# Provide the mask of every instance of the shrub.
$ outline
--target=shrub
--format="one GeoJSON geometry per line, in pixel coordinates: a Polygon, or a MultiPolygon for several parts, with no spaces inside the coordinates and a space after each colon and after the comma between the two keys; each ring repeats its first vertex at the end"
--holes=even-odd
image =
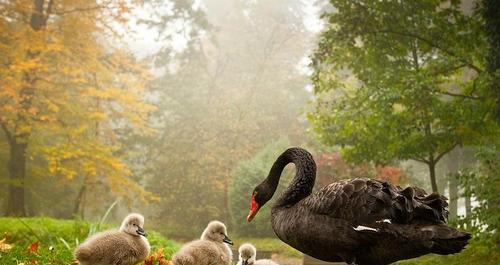
{"type": "Polygon", "coordinates": [[[273,198],[265,206],[260,209],[259,213],[251,223],[246,223],[246,217],[248,213],[250,203],[251,195],[255,186],[262,182],[267,175],[272,165],[281,153],[290,146],[288,139],[280,139],[280,140],[270,143],[251,159],[240,163],[233,172],[233,180],[229,190],[229,208],[232,231],[238,231],[238,235],[256,237],[271,236],[275,236],[271,227],[270,218],[271,207],[283,190],[287,187],[291,177],[290,171],[286,169],[282,176],[277,190],[273,198]]]}

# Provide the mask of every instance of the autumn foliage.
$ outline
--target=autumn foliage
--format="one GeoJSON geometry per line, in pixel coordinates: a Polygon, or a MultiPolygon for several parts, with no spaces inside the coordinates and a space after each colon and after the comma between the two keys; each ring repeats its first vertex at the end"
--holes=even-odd
{"type": "Polygon", "coordinates": [[[7,168],[9,179],[8,215],[25,215],[25,179],[28,173],[40,179],[57,178],[63,183],[70,183],[78,179],[84,187],[105,184],[116,196],[127,197],[132,191],[142,200],[152,199],[152,195],[129,178],[132,174],[131,169],[124,162],[124,157],[118,154],[122,146],[117,130],[131,130],[135,133],[144,134],[150,132],[145,122],[148,114],[153,108],[144,101],[145,86],[150,76],[147,70],[124,49],[120,48],[112,41],[120,36],[114,25],[126,26],[126,17],[131,5],[130,1],[98,1],[19,0],[0,2],[0,104],[0,121],[1,129],[0,140],[7,142],[10,150],[7,168]]]}
{"type": "Polygon", "coordinates": [[[164,250],[163,249],[159,249],[153,253],[144,260],[143,265],[172,265],[172,262],[166,259],[164,254],[164,250]]]}

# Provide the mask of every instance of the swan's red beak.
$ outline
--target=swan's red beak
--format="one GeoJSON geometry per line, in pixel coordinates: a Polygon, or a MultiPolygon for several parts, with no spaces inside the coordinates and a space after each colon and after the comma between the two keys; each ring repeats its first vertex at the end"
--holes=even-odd
{"type": "Polygon", "coordinates": [[[255,200],[255,196],[253,195],[252,195],[251,204],[249,213],[247,217],[247,222],[251,222],[259,210],[260,206],[258,204],[255,200]]]}

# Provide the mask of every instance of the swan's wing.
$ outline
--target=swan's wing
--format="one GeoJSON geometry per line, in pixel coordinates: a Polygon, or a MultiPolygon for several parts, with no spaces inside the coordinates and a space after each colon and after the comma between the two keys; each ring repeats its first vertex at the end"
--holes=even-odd
{"type": "Polygon", "coordinates": [[[303,202],[306,206],[310,210],[318,214],[325,215],[336,218],[340,218],[349,221],[354,225],[372,223],[376,221],[381,221],[385,219],[389,219],[393,216],[391,204],[392,204],[391,193],[390,187],[379,181],[365,178],[358,178],[351,180],[345,180],[333,183],[322,188],[307,198],[303,202]]]}

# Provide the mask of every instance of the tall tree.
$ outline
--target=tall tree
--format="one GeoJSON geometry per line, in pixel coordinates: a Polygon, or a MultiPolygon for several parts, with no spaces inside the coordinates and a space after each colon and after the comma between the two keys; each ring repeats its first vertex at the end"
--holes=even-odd
{"type": "Polygon", "coordinates": [[[144,122],[151,107],[142,101],[143,85],[149,74],[125,52],[116,48],[109,42],[104,41],[105,36],[115,38],[118,33],[111,25],[117,22],[123,22],[130,7],[128,3],[112,1],[96,1],[19,0],[0,2],[0,109],[0,125],[9,147],[8,174],[8,192],[7,215],[26,216],[27,168],[35,165],[34,160],[41,160],[39,173],[44,177],[57,176],[68,181],[82,175],[103,181],[118,195],[126,196],[130,190],[136,191],[143,198],[152,196],[128,178],[132,172],[116,153],[120,146],[114,131],[119,128],[132,127],[138,132],[148,132],[144,122]],[[100,123],[99,130],[94,126],[100,123]]]}
{"type": "Polygon", "coordinates": [[[491,98],[493,99],[493,112],[498,121],[500,118],[500,19],[498,14],[500,13],[500,2],[493,0],[484,0],[480,2],[480,8],[485,24],[485,30],[489,45],[487,57],[487,70],[490,75],[489,85],[491,98]]]}
{"type": "Polygon", "coordinates": [[[458,145],[466,144],[477,137],[477,131],[488,112],[487,108],[481,104],[485,99],[478,77],[484,75],[484,51],[486,43],[480,20],[474,15],[468,15],[461,10],[460,1],[356,1],[330,0],[333,11],[324,15],[328,24],[313,58],[314,74],[313,79],[315,92],[318,97],[316,101],[316,110],[309,115],[319,138],[329,145],[342,145],[344,154],[352,160],[385,163],[394,159],[411,159],[427,164],[433,192],[437,192],[436,165],[442,157],[458,145]]]}
{"type": "MultiPolygon", "coordinates": [[[[223,4],[219,1],[206,1],[203,9],[210,25],[200,37],[193,36],[184,52],[173,57],[172,53],[160,54],[162,66],[169,69],[158,81],[159,108],[157,113],[158,129],[161,134],[150,147],[148,155],[152,177],[150,183],[151,189],[162,194],[161,206],[155,205],[153,212],[168,222],[167,227],[176,227],[166,232],[180,236],[193,234],[210,220],[215,218],[229,222],[228,188],[231,183],[233,170],[241,160],[247,159],[270,142],[282,135],[288,135],[295,144],[304,130],[299,118],[299,107],[307,100],[308,93],[303,89],[308,78],[300,72],[297,66],[305,54],[308,42],[301,41],[313,34],[303,29],[302,3],[298,2],[282,1],[264,2],[233,1],[223,4]],[[203,201],[202,205],[193,202],[203,201]]],[[[184,29],[197,29],[189,26],[184,29]]]]}

